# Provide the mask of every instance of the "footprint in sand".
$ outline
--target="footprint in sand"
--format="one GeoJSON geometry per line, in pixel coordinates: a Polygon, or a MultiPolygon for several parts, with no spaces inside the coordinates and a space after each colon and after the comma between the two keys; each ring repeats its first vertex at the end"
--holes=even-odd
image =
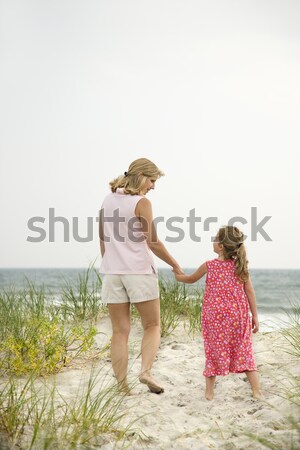
{"type": "Polygon", "coordinates": [[[248,411],[247,412],[248,415],[252,415],[263,408],[263,406],[258,406],[260,407],[253,408],[252,410],[248,411]]]}
{"type": "Polygon", "coordinates": [[[185,348],[186,347],[180,344],[173,344],[171,347],[171,349],[176,350],[180,350],[185,348]]]}
{"type": "Polygon", "coordinates": [[[240,396],[234,396],[233,399],[238,401],[239,400],[243,400],[244,397],[240,396]]]}

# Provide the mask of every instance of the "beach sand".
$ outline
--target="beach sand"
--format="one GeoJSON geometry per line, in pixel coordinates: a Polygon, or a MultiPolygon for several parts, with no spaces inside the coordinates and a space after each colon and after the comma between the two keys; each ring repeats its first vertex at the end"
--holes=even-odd
{"type": "MultiPolygon", "coordinates": [[[[151,393],[146,386],[137,382],[140,366],[140,358],[139,351],[142,332],[139,320],[133,319],[130,337],[129,381],[134,383],[133,395],[126,397],[120,407],[127,414],[122,423],[126,425],[131,420],[136,420],[134,427],[137,432],[127,441],[132,449],[173,449],[192,450],[221,449],[229,450],[234,449],[252,450],[266,448],[263,444],[248,436],[248,432],[259,438],[265,438],[278,445],[278,449],[290,449],[291,435],[289,415],[297,419],[299,413],[290,401],[285,400],[285,391],[290,389],[292,376],[299,376],[299,360],[287,353],[288,345],[280,331],[266,332],[253,335],[254,348],[265,399],[262,401],[253,399],[245,374],[233,374],[223,377],[218,377],[213,401],[207,401],[204,396],[205,379],[202,374],[204,366],[204,357],[203,340],[200,333],[193,338],[188,335],[182,323],[170,336],[162,339],[160,349],[152,372],[155,378],[163,385],[165,392],[159,395],[151,393]],[[139,433],[143,435],[143,441],[137,437],[139,433]]],[[[71,398],[77,395],[78,386],[88,380],[90,369],[89,363],[65,370],[56,376],[57,389],[66,398],[71,398]]],[[[97,325],[99,330],[98,341],[99,346],[108,342],[111,335],[110,319],[104,316],[97,325]]],[[[96,363],[96,367],[108,378],[111,384],[114,380],[108,351],[106,357],[96,363]]],[[[102,436],[101,445],[90,447],[105,450],[114,448],[114,436],[102,436]]]]}

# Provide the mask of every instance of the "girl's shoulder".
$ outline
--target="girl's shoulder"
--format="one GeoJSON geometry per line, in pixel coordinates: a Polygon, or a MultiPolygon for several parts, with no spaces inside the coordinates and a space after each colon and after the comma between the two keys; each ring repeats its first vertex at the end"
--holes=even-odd
{"type": "Polygon", "coordinates": [[[219,264],[225,264],[223,263],[230,264],[234,264],[234,260],[233,259],[219,260],[218,258],[214,258],[214,259],[207,261],[208,263],[219,264]]]}
{"type": "Polygon", "coordinates": [[[206,261],[206,265],[208,269],[212,269],[215,268],[219,269],[224,268],[229,266],[233,266],[234,268],[234,261],[232,260],[220,260],[216,258],[214,258],[214,259],[206,261]]]}
{"type": "Polygon", "coordinates": [[[211,265],[216,265],[220,263],[223,263],[224,261],[219,260],[216,258],[206,261],[206,264],[211,265]]]}
{"type": "Polygon", "coordinates": [[[214,266],[216,264],[213,262],[217,260],[213,259],[212,260],[208,260],[205,262],[207,269],[208,270],[214,266]]]}

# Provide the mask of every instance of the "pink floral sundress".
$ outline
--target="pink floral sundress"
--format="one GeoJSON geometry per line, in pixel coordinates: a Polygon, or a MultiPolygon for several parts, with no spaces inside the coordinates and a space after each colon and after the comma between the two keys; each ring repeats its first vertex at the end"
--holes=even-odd
{"type": "Polygon", "coordinates": [[[204,340],[204,346],[206,359],[205,368],[203,375],[207,377],[219,375],[226,375],[232,372],[236,373],[254,370],[257,370],[254,357],[251,335],[252,333],[248,300],[244,288],[244,283],[237,277],[233,260],[227,260],[223,261],[215,259],[210,261],[206,262],[207,268],[206,284],[205,289],[202,313],[202,332],[204,340]]]}

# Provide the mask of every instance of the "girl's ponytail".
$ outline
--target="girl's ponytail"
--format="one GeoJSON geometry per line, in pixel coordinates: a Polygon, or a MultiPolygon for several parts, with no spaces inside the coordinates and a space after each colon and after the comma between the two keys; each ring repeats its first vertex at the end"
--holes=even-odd
{"type": "Polygon", "coordinates": [[[231,259],[234,260],[236,274],[241,281],[246,282],[249,278],[248,263],[245,246],[243,241],[244,237],[243,233],[236,227],[230,226],[225,226],[220,229],[217,236],[220,243],[223,244],[224,250],[223,254],[225,260],[231,259]]]}
{"type": "Polygon", "coordinates": [[[241,281],[245,282],[249,279],[248,263],[245,246],[243,242],[238,244],[234,260],[236,272],[237,276],[239,277],[241,281]]]}

